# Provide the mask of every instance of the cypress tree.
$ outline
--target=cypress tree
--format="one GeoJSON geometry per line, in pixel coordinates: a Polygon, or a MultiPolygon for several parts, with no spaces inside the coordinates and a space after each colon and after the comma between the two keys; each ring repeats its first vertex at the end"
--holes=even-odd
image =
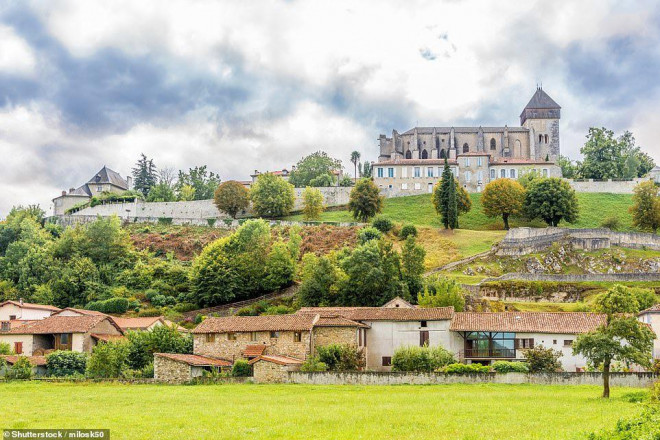
{"type": "Polygon", "coordinates": [[[454,177],[449,166],[446,158],[445,157],[444,168],[442,175],[440,191],[441,191],[439,199],[440,212],[443,224],[446,230],[450,227],[449,212],[449,198],[451,189],[454,185],[454,177]]]}
{"type": "Polygon", "coordinates": [[[458,228],[458,201],[456,189],[456,184],[452,175],[448,187],[447,210],[447,224],[450,229],[454,229],[458,228]]]}

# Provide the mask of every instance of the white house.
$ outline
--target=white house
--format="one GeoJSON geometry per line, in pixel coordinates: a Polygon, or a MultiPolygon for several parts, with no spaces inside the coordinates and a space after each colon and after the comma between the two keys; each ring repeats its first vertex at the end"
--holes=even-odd
{"type": "Polygon", "coordinates": [[[36,304],[23,302],[22,300],[16,301],[9,300],[0,303],[0,321],[12,321],[16,320],[23,321],[38,320],[43,319],[60,310],[59,308],[49,305],[36,304]]]}
{"type": "Polygon", "coordinates": [[[660,360],[660,304],[656,304],[656,305],[639,313],[638,318],[639,316],[640,321],[650,325],[656,335],[656,339],[654,341],[653,357],[660,360]]]}

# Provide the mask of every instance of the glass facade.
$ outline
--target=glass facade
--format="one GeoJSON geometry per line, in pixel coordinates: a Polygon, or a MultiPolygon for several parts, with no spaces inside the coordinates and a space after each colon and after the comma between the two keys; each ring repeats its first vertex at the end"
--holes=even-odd
{"type": "Polygon", "coordinates": [[[515,358],[515,333],[491,332],[468,332],[465,336],[465,358],[515,358]]]}

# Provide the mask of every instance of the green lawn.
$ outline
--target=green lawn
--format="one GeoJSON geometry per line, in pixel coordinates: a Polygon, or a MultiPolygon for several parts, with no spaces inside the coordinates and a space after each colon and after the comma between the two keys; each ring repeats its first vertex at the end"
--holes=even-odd
{"type": "Polygon", "coordinates": [[[187,386],[46,383],[0,383],[0,428],[108,428],[113,439],[308,439],[319,438],[342,439],[579,439],[588,431],[613,427],[618,418],[638,414],[641,405],[629,402],[640,390],[615,387],[611,400],[599,399],[600,388],[591,386],[485,385],[394,386],[217,385],[187,386]]]}
{"type": "MultiPolygon", "coordinates": [[[[625,194],[593,193],[577,193],[580,209],[580,219],[574,224],[563,223],[559,226],[578,228],[592,228],[599,227],[603,219],[612,216],[619,217],[622,229],[627,230],[632,229],[632,220],[628,208],[631,204],[631,195],[625,194]]],[[[440,227],[440,220],[433,207],[430,195],[422,195],[385,199],[382,214],[390,218],[395,222],[410,223],[420,226],[440,227]]],[[[482,230],[504,229],[501,220],[486,217],[483,213],[480,202],[481,194],[474,193],[470,195],[473,204],[470,212],[461,216],[459,222],[461,229],[482,230]]],[[[345,211],[328,211],[323,213],[322,220],[327,221],[354,221],[349,212],[345,211]]],[[[542,221],[526,222],[514,219],[510,222],[512,227],[521,226],[546,226],[542,221]]],[[[293,220],[302,220],[301,214],[286,218],[293,220]]]]}

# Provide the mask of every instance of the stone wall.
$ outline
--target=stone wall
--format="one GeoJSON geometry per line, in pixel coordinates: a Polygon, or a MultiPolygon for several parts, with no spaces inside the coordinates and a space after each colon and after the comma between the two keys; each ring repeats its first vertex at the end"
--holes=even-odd
{"type": "Polygon", "coordinates": [[[278,383],[287,382],[289,371],[296,371],[300,368],[298,367],[277,364],[272,362],[262,361],[258,361],[253,364],[253,377],[255,382],[260,383],[278,383]]]}
{"type": "Polygon", "coordinates": [[[526,281],[568,282],[617,282],[640,281],[660,281],[660,273],[642,272],[638,273],[616,273],[594,274],[542,274],[520,273],[510,273],[494,278],[487,278],[481,281],[481,284],[491,282],[515,280],[526,281]]]}
{"type": "Polygon", "coordinates": [[[357,346],[357,330],[353,327],[315,327],[313,331],[314,339],[314,346],[316,347],[334,344],[345,344],[353,346],[357,346]]]}
{"type": "Polygon", "coordinates": [[[573,179],[566,179],[576,192],[593,193],[604,193],[627,194],[632,194],[635,187],[640,183],[650,179],[647,178],[635,178],[637,179],[623,180],[615,180],[573,179]]]}
{"type": "Polygon", "coordinates": [[[159,382],[174,383],[184,383],[189,381],[192,379],[191,366],[185,363],[175,361],[171,359],[159,356],[154,356],[154,380],[159,382]]]}
{"type": "MultiPolygon", "coordinates": [[[[299,372],[287,372],[287,382],[291,383],[321,385],[394,385],[411,384],[418,385],[463,383],[470,384],[489,383],[512,384],[570,385],[602,385],[602,373],[541,373],[533,374],[515,373],[499,374],[495,373],[460,375],[451,375],[427,373],[349,372],[345,373],[327,372],[319,372],[311,373],[299,372]]],[[[650,387],[655,381],[660,380],[660,376],[649,373],[611,373],[610,382],[612,386],[639,387],[650,387]]]]}
{"type": "Polygon", "coordinates": [[[310,331],[305,331],[301,332],[301,342],[294,342],[294,332],[290,331],[281,331],[278,338],[270,338],[270,332],[265,331],[255,332],[255,340],[252,340],[252,332],[237,332],[235,340],[229,340],[227,333],[215,333],[215,341],[211,342],[206,342],[206,334],[194,334],[194,348],[193,352],[198,355],[209,356],[225,359],[231,361],[235,359],[242,358],[242,353],[245,349],[247,345],[257,345],[262,344],[266,345],[265,354],[279,354],[289,356],[300,359],[305,359],[309,353],[310,345],[310,331]]]}

